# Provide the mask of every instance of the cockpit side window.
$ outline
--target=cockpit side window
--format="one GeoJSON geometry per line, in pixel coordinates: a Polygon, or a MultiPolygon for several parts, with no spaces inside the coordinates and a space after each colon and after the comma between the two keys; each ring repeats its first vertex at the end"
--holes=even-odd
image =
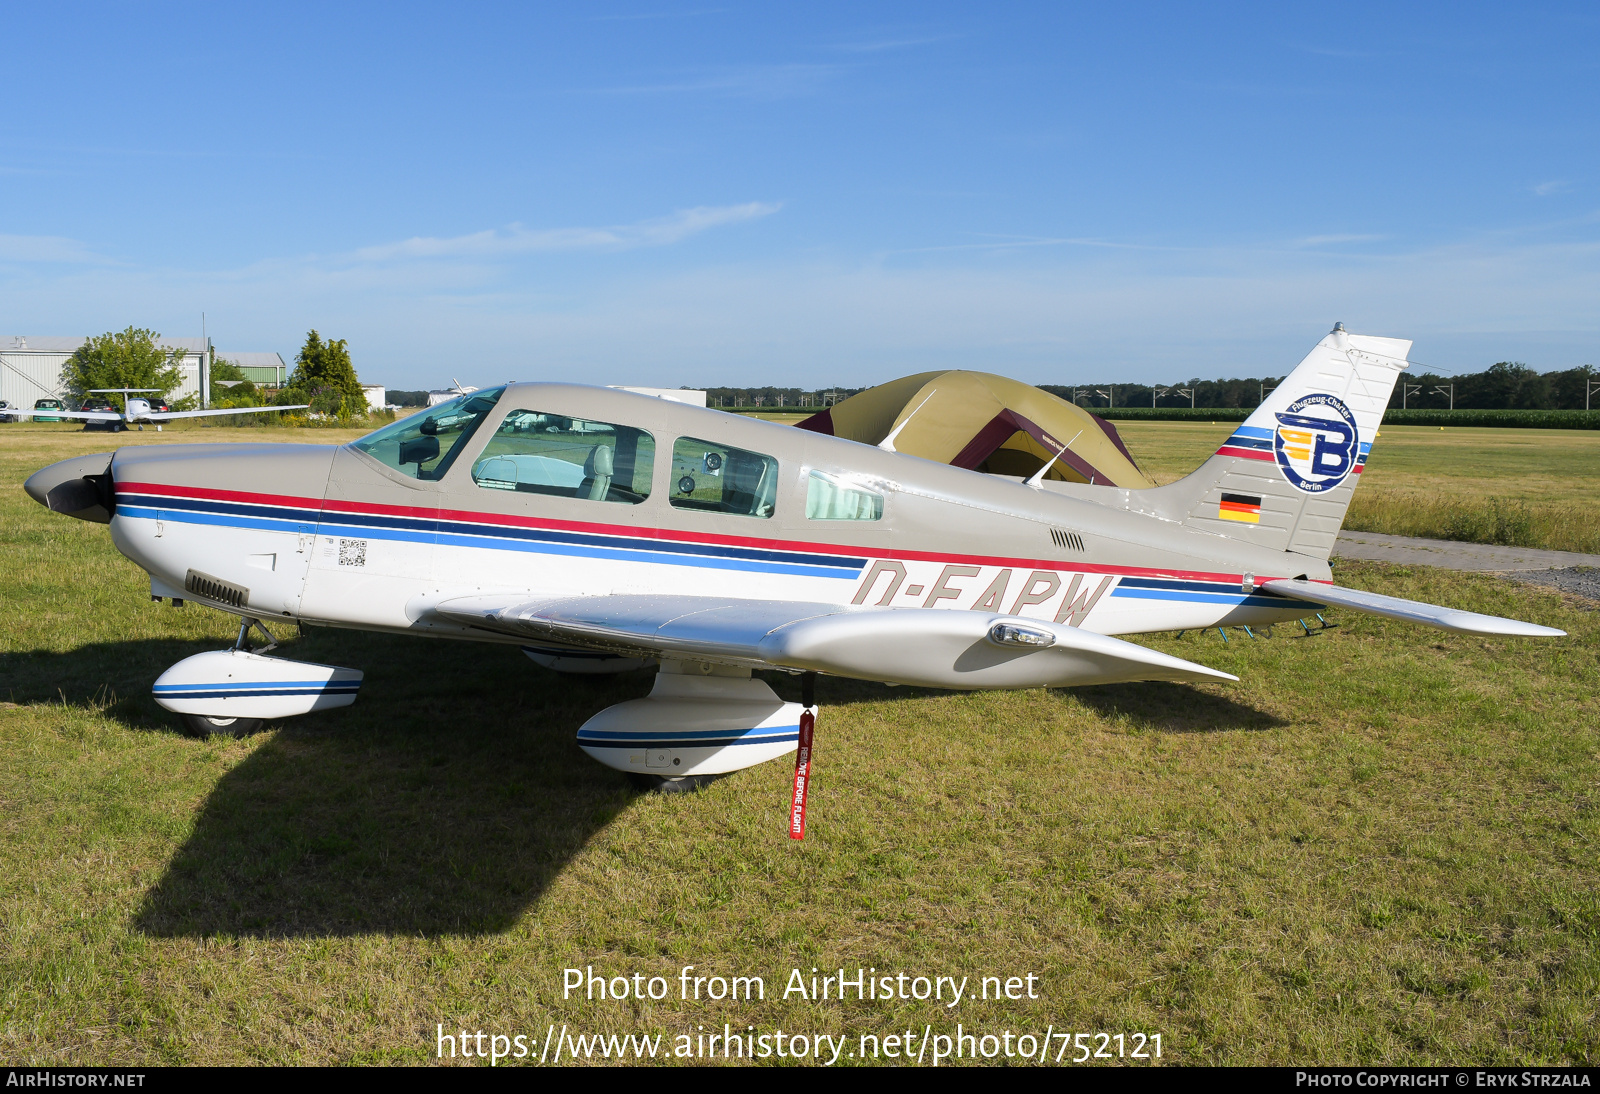
{"type": "Polygon", "coordinates": [[[473,479],[483,488],[592,500],[637,504],[649,497],[655,448],[653,435],[640,429],[531,410],[510,410],[473,467],[473,479]]]}
{"type": "Polygon", "coordinates": [[[770,518],[774,513],[779,461],[769,456],[704,440],[682,437],[674,444],[670,503],[678,508],[770,518]]]}
{"type": "Polygon", "coordinates": [[[875,521],[882,518],[884,507],[884,496],[848,480],[813,469],[808,477],[806,501],[806,517],[811,520],[875,521]]]}
{"type": "Polygon", "coordinates": [[[389,467],[421,480],[437,481],[447,473],[450,466],[504,391],[504,387],[470,393],[411,415],[351,443],[351,447],[361,451],[389,467]]]}

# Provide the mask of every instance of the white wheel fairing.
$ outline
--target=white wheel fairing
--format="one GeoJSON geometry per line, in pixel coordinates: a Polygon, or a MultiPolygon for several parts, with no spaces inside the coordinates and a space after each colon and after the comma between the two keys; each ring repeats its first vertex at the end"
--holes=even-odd
{"type": "Polygon", "coordinates": [[[364,675],[359,670],[266,657],[237,649],[197,654],[172,666],[156,681],[153,690],[157,704],[175,713],[202,716],[220,726],[236,719],[276,719],[353,704],[364,675]]]}
{"type": "Polygon", "coordinates": [[[797,749],[801,704],[782,702],[763,681],[736,675],[695,676],[663,670],[648,697],[611,706],[588,720],[578,732],[578,744],[589,756],[617,770],[669,778],[730,772],[783,756],[797,749]]]}

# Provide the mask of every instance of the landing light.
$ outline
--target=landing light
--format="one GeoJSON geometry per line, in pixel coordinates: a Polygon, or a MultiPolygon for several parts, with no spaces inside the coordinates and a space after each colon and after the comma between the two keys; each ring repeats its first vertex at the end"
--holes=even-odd
{"type": "Polygon", "coordinates": [[[1000,646],[1016,646],[1042,648],[1052,646],[1056,637],[1048,631],[1007,623],[996,623],[988,632],[989,641],[1000,646]]]}

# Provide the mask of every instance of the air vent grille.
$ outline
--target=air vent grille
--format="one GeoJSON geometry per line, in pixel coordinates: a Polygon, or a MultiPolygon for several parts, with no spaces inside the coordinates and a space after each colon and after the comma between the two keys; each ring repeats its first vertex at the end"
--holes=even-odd
{"type": "Polygon", "coordinates": [[[1082,536],[1075,532],[1054,528],[1050,528],[1050,535],[1053,542],[1058,548],[1082,552],[1086,549],[1082,536]]]}
{"type": "Polygon", "coordinates": [[[191,569],[187,573],[185,581],[185,590],[194,596],[240,608],[247,605],[249,589],[218,579],[191,569]]]}

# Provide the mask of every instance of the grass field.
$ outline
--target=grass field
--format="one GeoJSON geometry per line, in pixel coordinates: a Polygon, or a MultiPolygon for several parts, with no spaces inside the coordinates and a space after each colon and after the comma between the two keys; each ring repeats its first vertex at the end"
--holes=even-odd
{"type": "MultiPolygon", "coordinates": [[[[1330,612],[1339,627],[1308,638],[1151,637],[1152,646],[1238,674],[1240,684],[957,694],[824,680],[809,838],[799,846],[784,838],[789,767],[763,764],[686,797],[640,796],[577,750],[573,731],[591,712],[649,689],[647,672],[588,683],[551,675],[510,649],[317,629],[285,642],[284,655],[361,667],[368,680],[354,708],[284,722],[247,741],[184,739],[148,695],[152,678],[183,655],[227,645],[235,627],[220,613],[149,604],[144,576],[112,550],[104,528],[49,514],[21,494],[21,478],[48,460],[109,447],[107,436],[20,425],[0,431],[0,959],[0,1058],[14,1064],[424,1062],[434,1059],[436,1025],[542,1038],[551,1022],[580,1033],[744,1029],[861,1034],[1069,1030],[1162,1033],[1164,1062],[1596,1063],[1600,1050],[1600,614],[1555,594],[1482,576],[1341,563],[1342,583],[1564,627],[1570,639],[1486,641],[1330,612]],[[1012,1002],[783,1002],[790,967],[933,975],[1041,976],[1041,999],[1012,1002]],[[669,977],[674,997],[661,1003],[562,1001],[563,968],[669,977]],[[691,963],[699,975],[763,975],[769,999],[739,1004],[677,1001],[677,971],[691,963]]],[[[1161,472],[1203,437],[1127,429],[1142,460],[1161,472]]],[[[115,443],[305,438],[296,430],[124,433],[115,443]]]]}
{"type": "MultiPolygon", "coordinates": [[[[1384,426],[1374,445],[1344,526],[1356,530],[1600,554],[1600,431],[1454,428],[1450,430],[1413,426],[1384,426]]],[[[1142,467],[1160,483],[1173,481],[1199,466],[1234,429],[1231,423],[1117,422],[1116,426],[1142,467]]]]}

